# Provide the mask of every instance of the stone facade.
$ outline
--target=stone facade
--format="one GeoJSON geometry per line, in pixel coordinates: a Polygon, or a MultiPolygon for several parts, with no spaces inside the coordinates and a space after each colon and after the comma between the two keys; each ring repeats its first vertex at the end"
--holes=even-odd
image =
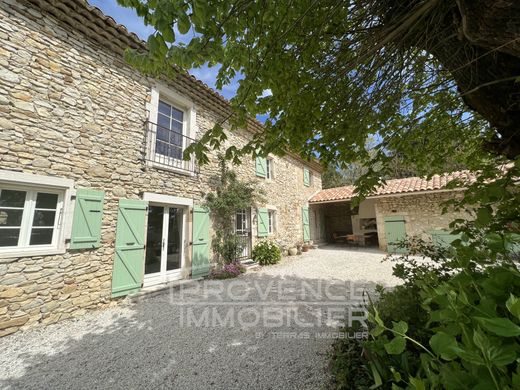
{"type": "MultiPolygon", "coordinates": [[[[149,107],[157,80],[145,77],[127,65],[121,56],[34,6],[14,0],[3,0],[0,5],[0,144],[0,168],[4,170],[73,179],[75,188],[99,189],[105,191],[101,245],[98,249],[69,251],[53,255],[22,257],[0,257],[0,337],[39,323],[50,323],[82,314],[87,310],[111,304],[111,281],[118,202],[121,198],[142,199],[143,193],[148,192],[193,199],[194,204],[200,204],[206,194],[214,188],[214,177],[219,173],[215,153],[210,154],[210,163],[200,168],[200,173],[186,174],[150,166],[143,160],[143,149],[147,142],[143,124],[149,119],[149,107]]],[[[247,159],[235,169],[241,179],[256,181],[265,191],[269,206],[276,209],[277,229],[271,238],[286,246],[302,242],[302,207],[312,195],[321,189],[320,167],[315,163],[308,163],[295,156],[290,155],[283,157],[274,156],[274,178],[270,180],[256,178],[255,162],[247,159]],[[303,167],[310,169],[313,179],[309,187],[303,185],[303,167]]],[[[210,101],[186,86],[171,82],[166,87],[190,101],[196,113],[195,138],[199,137],[225,115],[210,101]]],[[[242,145],[251,137],[251,133],[243,131],[229,135],[228,144],[242,145]]],[[[253,209],[253,237],[255,237],[255,213],[253,209]]],[[[190,252],[188,247],[185,253],[189,258],[190,252]]]]}
{"type": "Polygon", "coordinates": [[[449,229],[449,224],[455,219],[460,218],[467,219],[469,216],[465,213],[451,210],[444,214],[442,212],[443,207],[442,203],[452,199],[456,199],[462,196],[461,192],[453,191],[437,192],[414,194],[399,195],[375,198],[375,206],[377,225],[379,244],[380,249],[387,250],[387,245],[384,218],[391,216],[404,216],[406,233],[409,236],[417,236],[426,239],[431,238],[430,232],[434,230],[449,229]]]}

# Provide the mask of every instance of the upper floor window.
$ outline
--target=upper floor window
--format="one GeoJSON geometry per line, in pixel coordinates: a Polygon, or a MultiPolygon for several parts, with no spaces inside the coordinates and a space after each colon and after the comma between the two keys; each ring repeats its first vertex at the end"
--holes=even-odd
{"type": "Polygon", "coordinates": [[[153,166],[157,166],[164,169],[171,169],[177,171],[195,172],[195,162],[194,158],[187,161],[184,158],[184,152],[188,146],[192,144],[196,136],[196,113],[194,105],[190,100],[161,85],[158,85],[152,88],[151,95],[151,100],[147,107],[149,111],[149,118],[147,132],[145,158],[153,166]]]}
{"type": "Polygon", "coordinates": [[[182,160],[183,154],[184,116],[184,112],[169,104],[161,100],[160,99],[158,109],[156,141],[155,150],[156,154],[169,158],[173,158],[178,160],[182,160]]]}
{"type": "Polygon", "coordinates": [[[273,179],[274,177],[274,163],[273,159],[269,158],[267,158],[266,161],[266,178],[269,179],[273,179]]]}
{"type": "Polygon", "coordinates": [[[266,158],[257,156],[256,159],[255,165],[256,169],[256,176],[268,179],[273,179],[274,177],[274,160],[271,158],[266,158]]]}
{"type": "Polygon", "coordinates": [[[312,182],[312,176],[310,170],[306,167],[304,167],[303,170],[303,182],[306,187],[310,186],[312,182]]]}
{"type": "Polygon", "coordinates": [[[34,248],[56,246],[57,234],[63,206],[63,192],[41,189],[29,189],[0,186],[0,250],[6,250],[18,248],[34,248]]]}

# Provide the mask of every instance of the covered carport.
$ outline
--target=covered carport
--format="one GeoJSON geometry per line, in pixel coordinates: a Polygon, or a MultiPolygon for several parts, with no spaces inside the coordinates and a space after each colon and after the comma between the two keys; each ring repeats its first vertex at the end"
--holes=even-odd
{"type": "Polygon", "coordinates": [[[362,247],[378,246],[378,238],[376,218],[375,203],[373,199],[367,199],[363,201],[355,208],[352,202],[354,187],[349,186],[322,190],[311,198],[309,202],[311,212],[314,210],[317,214],[323,216],[321,221],[323,238],[327,243],[342,244],[346,246],[364,246],[362,247]]]}
{"type": "Polygon", "coordinates": [[[321,210],[324,237],[327,242],[367,246],[378,246],[382,250],[391,253],[397,253],[405,251],[401,244],[407,237],[416,237],[436,243],[444,246],[458,237],[450,231],[450,223],[455,219],[472,219],[472,215],[465,211],[451,207],[446,208],[445,201],[462,198],[462,188],[447,189],[446,185],[453,180],[471,182],[475,180],[474,175],[464,171],[441,175],[435,175],[430,178],[413,177],[387,180],[385,185],[379,187],[355,208],[352,201],[355,196],[355,186],[347,186],[322,190],[309,199],[310,208],[321,210]]]}

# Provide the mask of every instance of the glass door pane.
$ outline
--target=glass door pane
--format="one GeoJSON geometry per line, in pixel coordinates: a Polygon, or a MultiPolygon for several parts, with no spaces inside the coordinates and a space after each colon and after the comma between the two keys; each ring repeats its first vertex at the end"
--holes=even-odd
{"type": "Polygon", "coordinates": [[[145,268],[145,274],[158,273],[161,269],[161,256],[163,233],[164,207],[154,206],[149,206],[148,213],[147,240],[146,245],[145,268]]]}
{"type": "Polygon", "coordinates": [[[183,215],[182,209],[174,208],[169,208],[168,225],[168,234],[167,247],[166,262],[167,260],[166,269],[167,271],[179,269],[181,268],[181,255],[183,215]]]}

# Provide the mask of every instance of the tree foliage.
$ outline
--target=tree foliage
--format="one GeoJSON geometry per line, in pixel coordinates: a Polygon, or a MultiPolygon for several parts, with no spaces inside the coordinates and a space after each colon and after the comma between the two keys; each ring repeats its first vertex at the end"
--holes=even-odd
{"type": "MultiPolygon", "coordinates": [[[[322,160],[343,163],[361,161],[381,162],[379,177],[387,175],[389,161],[388,150],[398,151],[407,164],[412,161],[420,174],[442,171],[446,158],[482,160],[482,146],[511,158],[517,155],[518,122],[513,120],[518,110],[518,89],[512,78],[520,75],[515,42],[489,47],[491,38],[476,49],[461,21],[462,17],[475,9],[468,1],[408,0],[403,2],[367,0],[340,1],[336,0],[271,1],[233,0],[208,1],[198,0],[118,0],[122,5],[134,7],[147,23],[158,29],[148,40],[149,53],[133,53],[127,57],[142,69],[157,72],[173,69],[187,70],[207,63],[211,66],[220,64],[216,85],[220,89],[238,75],[240,79],[236,96],[231,101],[235,115],[220,123],[189,150],[203,160],[209,145],[219,145],[226,138],[221,126],[244,127],[247,118],[266,114],[265,130],[242,148],[228,150],[228,157],[232,158],[243,153],[255,154],[258,150],[282,153],[289,149],[308,157],[319,155],[322,160]],[[377,146],[375,156],[369,157],[364,147],[368,136],[376,134],[381,141],[377,146]],[[188,44],[177,43],[175,30],[191,39],[188,44]],[[501,87],[501,98],[490,92],[501,87]]],[[[510,34],[514,33],[517,23],[516,19],[509,22],[510,34]]],[[[491,5],[487,12],[497,11],[491,5]]]]}

